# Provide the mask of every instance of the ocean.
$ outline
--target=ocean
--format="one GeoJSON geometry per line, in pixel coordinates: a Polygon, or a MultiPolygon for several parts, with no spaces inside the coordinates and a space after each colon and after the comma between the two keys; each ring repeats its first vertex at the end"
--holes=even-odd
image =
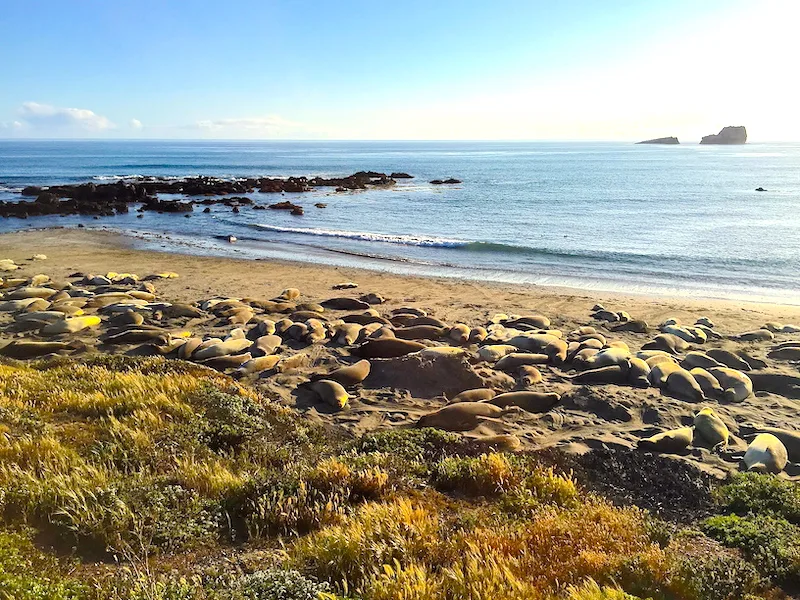
{"type": "Polygon", "coordinates": [[[674,296],[740,299],[800,304],[800,143],[749,143],[743,146],[657,146],[595,142],[368,142],[246,141],[0,141],[0,200],[14,200],[23,186],[91,181],[106,182],[139,175],[174,177],[201,175],[224,177],[311,175],[342,176],[361,170],[404,171],[416,176],[391,188],[341,193],[324,188],[309,194],[249,194],[258,204],[287,199],[306,208],[303,216],[244,208],[237,215],[223,205],[214,205],[209,215],[196,209],[190,218],[148,212],[139,220],[136,212],[110,217],[50,217],[0,220],[0,232],[51,226],[107,228],[134,235],[140,247],[170,251],[306,261],[321,264],[364,267],[388,272],[674,296]],[[463,181],[457,186],[435,186],[427,182],[452,176],[463,181]],[[219,239],[230,234],[239,238],[233,245],[219,239]]]}

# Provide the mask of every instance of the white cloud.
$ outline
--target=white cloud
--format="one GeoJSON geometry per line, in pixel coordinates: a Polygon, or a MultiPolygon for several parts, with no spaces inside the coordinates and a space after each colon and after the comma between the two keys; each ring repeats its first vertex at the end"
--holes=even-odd
{"type": "Polygon", "coordinates": [[[36,129],[51,130],[74,129],[86,131],[101,131],[115,128],[114,124],[107,118],[87,109],[54,107],[50,105],[33,102],[24,102],[18,112],[22,123],[36,129]]]}
{"type": "Polygon", "coordinates": [[[139,130],[143,128],[143,123],[139,120],[134,118],[130,120],[129,124],[132,129],[136,129],[139,130]]]}

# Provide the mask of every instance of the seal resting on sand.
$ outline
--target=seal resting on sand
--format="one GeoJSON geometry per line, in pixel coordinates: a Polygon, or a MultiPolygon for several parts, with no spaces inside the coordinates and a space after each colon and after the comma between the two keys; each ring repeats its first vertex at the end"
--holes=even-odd
{"type": "Polygon", "coordinates": [[[686,450],[693,440],[693,427],[683,427],[676,429],[662,432],[647,438],[638,440],[638,447],[644,450],[669,453],[680,453],[686,450]]]}
{"type": "Polygon", "coordinates": [[[369,340],[357,348],[354,353],[361,357],[369,359],[374,358],[395,358],[419,351],[427,346],[418,342],[393,338],[381,339],[369,340]]]}
{"type": "Polygon", "coordinates": [[[349,396],[343,386],[338,382],[326,379],[322,379],[308,384],[311,390],[323,401],[333,407],[341,409],[345,407],[349,399],[349,396]]]}
{"type": "Polygon", "coordinates": [[[466,431],[476,428],[482,418],[500,417],[505,411],[501,408],[490,403],[480,402],[461,402],[446,406],[438,410],[423,416],[417,422],[417,427],[431,427],[454,432],[466,431]]]}
{"type": "Polygon", "coordinates": [[[494,390],[486,388],[478,388],[474,389],[462,391],[451,399],[451,403],[468,402],[478,402],[492,399],[496,396],[494,390]]]}
{"type": "Polygon", "coordinates": [[[784,429],[772,427],[760,427],[756,429],[758,433],[768,433],[779,439],[783,444],[787,451],[788,459],[793,462],[800,463],[800,431],[792,431],[784,429]]]}
{"type": "Polygon", "coordinates": [[[785,467],[788,461],[788,455],[787,450],[783,443],[775,436],[769,433],[761,433],[751,442],[743,458],[743,462],[745,466],[746,470],[764,473],[771,473],[776,474],[781,472],[785,467]]]}
{"type": "Polygon", "coordinates": [[[703,390],[690,372],[681,368],[674,371],[667,376],[665,388],[680,398],[698,402],[705,400],[703,390]]]}
{"type": "Polygon", "coordinates": [[[721,396],[723,392],[723,390],[718,381],[713,375],[706,370],[700,367],[695,367],[689,371],[702,390],[706,397],[710,397],[711,398],[721,396]]]}
{"type": "Polygon", "coordinates": [[[714,448],[727,445],[729,437],[729,430],[725,424],[709,406],[701,410],[695,415],[694,420],[695,430],[704,441],[708,443],[714,448]]]}
{"type": "Polygon", "coordinates": [[[677,336],[669,333],[663,333],[653,337],[655,338],[642,346],[641,350],[659,350],[667,352],[671,354],[676,354],[683,352],[689,348],[689,344],[685,341],[677,336]]]}
{"type": "Polygon", "coordinates": [[[741,402],[753,394],[753,385],[751,380],[746,374],[734,369],[726,367],[715,367],[707,371],[718,380],[720,385],[724,391],[723,394],[725,399],[730,402],[741,402]]]}
{"type": "Polygon", "coordinates": [[[488,401],[490,403],[501,408],[506,408],[511,406],[515,406],[532,413],[538,413],[547,411],[560,401],[560,396],[555,393],[551,393],[527,391],[515,391],[497,395],[488,401]]]}
{"type": "Polygon", "coordinates": [[[336,369],[325,375],[316,376],[316,378],[330,380],[338,383],[346,387],[350,387],[358,384],[365,380],[369,374],[371,366],[369,360],[360,360],[354,364],[336,369]]]}
{"type": "Polygon", "coordinates": [[[14,340],[0,349],[0,355],[17,359],[26,359],[39,357],[68,350],[84,349],[85,345],[79,342],[46,342],[22,340],[14,340]]]}

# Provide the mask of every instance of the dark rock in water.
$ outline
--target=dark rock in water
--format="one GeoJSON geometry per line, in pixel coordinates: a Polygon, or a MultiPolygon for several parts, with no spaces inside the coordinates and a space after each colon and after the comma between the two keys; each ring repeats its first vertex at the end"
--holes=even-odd
{"type": "Polygon", "coordinates": [[[43,192],[38,195],[35,202],[39,204],[56,205],[59,203],[59,198],[54,194],[47,192],[43,192]]]}
{"type": "Polygon", "coordinates": [[[293,215],[300,216],[304,214],[304,210],[303,208],[299,206],[295,206],[291,211],[292,216],[293,215]]]}
{"type": "Polygon", "coordinates": [[[238,207],[239,206],[233,206],[232,211],[233,213],[237,213],[237,215],[240,211],[238,207]]]}
{"type": "Polygon", "coordinates": [[[323,203],[315,203],[315,207],[320,208],[327,208],[327,204],[323,203]]]}
{"type": "Polygon", "coordinates": [[[22,190],[21,195],[26,196],[38,196],[42,192],[42,188],[37,186],[27,186],[22,190]]]}
{"type": "Polygon", "coordinates": [[[287,201],[283,201],[283,202],[272,204],[268,206],[271,209],[296,211],[294,210],[298,209],[302,210],[303,209],[299,206],[287,201]]]}
{"type": "Polygon", "coordinates": [[[266,210],[267,207],[262,205],[254,205],[253,208],[253,210],[266,210]]]}
{"type": "Polygon", "coordinates": [[[661,137],[663,138],[658,138],[637,142],[637,144],[653,144],[672,145],[676,145],[680,144],[680,143],[677,137],[661,137]]]}
{"type": "Polygon", "coordinates": [[[745,126],[726,126],[717,134],[704,136],[701,140],[700,144],[744,144],[747,140],[747,134],[745,126]]]}
{"type": "Polygon", "coordinates": [[[146,210],[167,213],[178,213],[193,212],[193,205],[191,202],[169,201],[152,200],[142,206],[146,210]]]}
{"type": "Polygon", "coordinates": [[[205,213],[210,213],[211,211],[210,207],[206,207],[202,212],[205,213]]]}
{"type": "Polygon", "coordinates": [[[759,187],[755,189],[755,191],[760,192],[764,192],[768,191],[766,189],[762,187],[759,187]]]}
{"type": "Polygon", "coordinates": [[[453,184],[458,184],[463,183],[459,180],[454,178],[449,178],[445,180],[436,179],[429,182],[429,183],[434,185],[453,184]]]}
{"type": "Polygon", "coordinates": [[[407,173],[403,172],[394,172],[389,176],[393,179],[408,179],[413,178],[413,176],[407,173]]]}

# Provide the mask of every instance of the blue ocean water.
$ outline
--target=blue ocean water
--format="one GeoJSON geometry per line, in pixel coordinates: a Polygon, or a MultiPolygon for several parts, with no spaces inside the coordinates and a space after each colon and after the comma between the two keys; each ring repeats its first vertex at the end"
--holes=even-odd
{"type": "MultiPolygon", "coordinates": [[[[255,211],[246,207],[237,215],[221,204],[208,215],[196,210],[191,218],[147,213],[139,220],[134,213],[111,217],[62,217],[0,220],[0,231],[49,226],[105,227],[136,234],[142,247],[190,252],[299,260],[327,264],[358,266],[395,272],[645,293],[764,300],[800,305],[800,144],[748,144],[744,146],[653,146],[618,143],[553,142],[324,142],[214,141],[0,141],[0,200],[19,199],[17,191],[27,185],[113,180],[138,175],[181,177],[200,174],[224,177],[310,175],[346,175],[359,170],[406,171],[416,177],[393,188],[346,193],[323,189],[310,194],[286,194],[284,198],[305,206],[305,216],[293,216],[284,211],[255,211]],[[433,186],[428,180],[453,176],[464,182],[455,186],[433,186]],[[232,245],[218,238],[233,234],[241,241],[232,245]],[[327,209],[314,208],[315,202],[327,203],[327,209]]],[[[257,203],[275,203],[276,195],[250,194],[257,203]]]]}

